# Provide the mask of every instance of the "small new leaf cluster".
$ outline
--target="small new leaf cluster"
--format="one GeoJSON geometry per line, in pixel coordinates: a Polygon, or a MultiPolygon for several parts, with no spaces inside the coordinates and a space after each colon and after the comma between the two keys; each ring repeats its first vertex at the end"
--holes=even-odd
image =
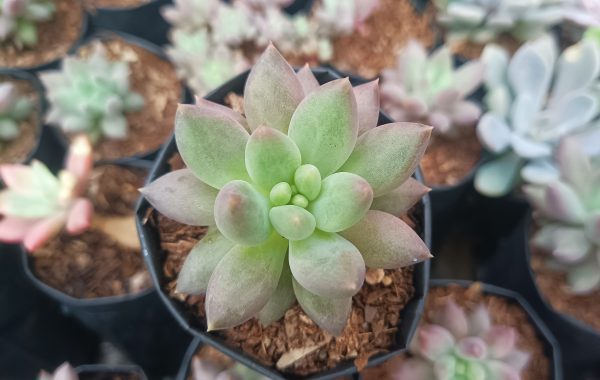
{"type": "Polygon", "coordinates": [[[226,3],[219,0],[176,0],[174,6],[165,7],[162,11],[163,17],[174,26],[171,33],[171,44],[166,51],[176,64],[179,76],[184,79],[197,94],[204,95],[217,86],[248,68],[259,57],[250,51],[262,51],[271,41],[285,54],[328,62],[333,56],[332,39],[337,36],[349,34],[360,27],[378,4],[379,0],[328,0],[318,5],[312,14],[302,13],[291,15],[284,12],[283,8],[291,4],[291,0],[235,0],[230,3],[226,3]]]}
{"type": "Polygon", "coordinates": [[[100,43],[96,43],[89,57],[83,58],[72,56],[64,59],[61,70],[57,70],[41,73],[40,78],[46,88],[50,108],[46,118],[48,123],[58,126],[67,133],[85,133],[94,143],[102,137],[117,139],[122,139],[126,137],[128,132],[128,124],[125,113],[142,109],[145,99],[139,94],[131,91],[129,82],[130,70],[127,62],[113,61],[108,58],[105,49],[100,43]]]}
{"type": "Polygon", "coordinates": [[[20,130],[19,123],[26,119],[27,119],[33,110],[33,105],[32,100],[21,95],[15,85],[9,82],[0,83],[0,141],[4,142],[12,140],[19,136],[20,130]]]}
{"type": "Polygon", "coordinates": [[[71,234],[77,234],[86,230],[90,225],[93,212],[93,207],[90,201],[82,196],[84,195],[92,167],[92,153],[89,141],[82,137],[77,137],[71,145],[64,169],[56,176],[41,162],[33,161],[31,165],[11,164],[0,166],[0,176],[6,187],[0,193],[0,241],[11,243],[22,243],[28,251],[34,251],[66,227],[66,231],[71,234]]]}
{"type": "Polygon", "coordinates": [[[396,375],[398,379],[422,379],[437,380],[454,379],[469,380],[492,379],[520,379],[520,373],[527,364],[531,355],[515,348],[519,336],[513,327],[493,325],[488,311],[485,306],[479,305],[469,314],[452,300],[448,300],[444,305],[433,311],[431,323],[419,325],[408,351],[414,356],[404,362],[396,375]]]}
{"type": "Polygon", "coordinates": [[[65,362],[60,366],[51,374],[44,371],[41,371],[37,379],[38,380],[78,380],[79,377],[76,371],[69,363],[65,362]]]}
{"type": "Polygon", "coordinates": [[[382,107],[394,120],[401,121],[423,122],[434,127],[434,132],[451,137],[459,135],[460,127],[473,126],[481,116],[481,110],[478,104],[465,99],[483,83],[484,73],[484,65],[478,61],[471,61],[455,69],[451,52],[447,46],[441,46],[428,57],[425,48],[419,43],[411,40],[398,56],[395,68],[385,70],[382,74],[381,94],[382,98],[382,107]]]}
{"type": "Polygon", "coordinates": [[[508,0],[434,0],[438,13],[437,19],[448,31],[447,39],[452,42],[468,40],[478,43],[486,43],[495,39],[501,34],[505,33],[511,35],[519,40],[524,41],[536,38],[547,32],[554,26],[566,20],[570,20],[586,25],[594,24],[594,18],[589,15],[589,9],[588,0],[577,1],[569,0],[520,0],[516,1],[508,0]]]}
{"type": "Polygon", "coordinates": [[[524,186],[524,190],[535,209],[536,221],[540,228],[533,237],[533,244],[551,254],[550,260],[553,266],[567,274],[567,280],[573,293],[586,293],[600,288],[600,162],[589,158],[576,138],[563,139],[556,153],[561,177],[543,185],[532,185],[524,186]]]}
{"type": "Polygon", "coordinates": [[[509,193],[518,183],[521,177],[528,183],[542,183],[558,177],[552,154],[559,141],[566,136],[587,131],[594,128],[593,122],[600,112],[598,92],[598,79],[600,72],[600,46],[587,38],[569,47],[558,57],[556,43],[549,35],[524,44],[509,60],[509,54],[503,49],[495,45],[486,46],[482,59],[486,66],[486,81],[487,93],[485,99],[488,110],[480,119],[477,130],[480,141],[496,157],[479,168],[475,178],[475,186],[479,192],[489,196],[501,196],[509,193]]]}
{"type": "Polygon", "coordinates": [[[205,359],[201,359],[195,356],[193,357],[191,365],[192,380],[268,380],[267,378],[245,366],[237,362],[228,368],[224,368],[209,360],[205,359]]]}
{"type": "Polygon", "coordinates": [[[174,171],[159,178],[142,190],[143,195],[162,214],[185,224],[209,226],[208,233],[190,252],[179,275],[177,290],[189,294],[205,294],[208,330],[234,327],[255,316],[265,324],[278,320],[297,299],[305,312],[322,328],[336,335],[344,328],[351,309],[352,297],[361,289],[365,275],[365,266],[388,269],[403,267],[430,258],[428,248],[414,231],[399,217],[429,190],[411,177],[429,141],[431,127],[410,123],[395,123],[377,127],[379,100],[377,82],[369,82],[353,89],[348,79],[335,80],[321,86],[307,67],[296,73],[271,44],[249,73],[244,92],[245,117],[223,106],[199,98],[197,105],[180,105],[176,115],[175,136],[178,149],[188,168],[174,171]]]}
{"type": "Polygon", "coordinates": [[[51,19],[56,10],[56,8],[52,0],[0,0],[0,42],[4,42],[11,41],[19,48],[36,46],[38,40],[38,32],[36,24],[51,19]]]}

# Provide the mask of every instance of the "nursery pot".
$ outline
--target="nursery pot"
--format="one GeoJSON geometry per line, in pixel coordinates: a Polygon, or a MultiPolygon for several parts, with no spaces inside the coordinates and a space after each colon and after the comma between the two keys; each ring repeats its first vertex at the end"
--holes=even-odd
{"type": "MultiPolygon", "coordinates": [[[[284,11],[289,14],[292,15],[299,12],[304,12],[308,14],[310,13],[314,3],[314,0],[292,0],[288,6],[284,8],[284,11]]],[[[231,3],[231,0],[221,0],[226,3],[231,3]]]]}
{"type": "Polygon", "coordinates": [[[164,6],[170,4],[171,0],[152,0],[137,6],[121,8],[116,7],[102,8],[98,8],[90,10],[91,23],[93,31],[102,30],[107,30],[123,32],[135,36],[142,38],[155,44],[161,46],[168,42],[167,37],[169,25],[162,17],[159,10],[164,6]]]}
{"type": "Polygon", "coordinates": [[[581,375],[583,369],[597,367],[600,362],[600,333],[572,316],[555,310],[540,292],[536,283],[535,276],[530,265],[531,254],[529,246],[529,240],[532,223],[531,209],[523,203],[523,215],[510,235],[500,242],[497,252],[485,273],[487,281],[518,291],[525,297],[555,334],[563,349],[563,358],[566,377],[570,379],[581,375]],[[510,272],[510,276],[505,275],[510,272]]]}
{"type": "MultiPolygon", "coordinates": [[[[140,365],[152,376],[163,376],[173,374],[178,367],[180,359],[184,352],[190,339],[189,335],[179,327],[172,317],[164,308],[155,290],[151,287],[134,294],[93,298],[75,298],[45,283],[36,276],[32,268],[34,258],[23,249],[22,255],[26,276],[35,286],[61,306],[65,314],[73,316],[85,326],[127,353],[134,362],[140,365]]],[[[136,161],[123,166],[137,168],[147,168],[149,164],[144,161],[136,161]]]]}
{"type": "MultiPolygon", "coordinates": [[[[537,333],[538,338],[542,341],[545,356],[551,361],[551,380],[563,380],[563,370],[561,356],[561,349],[553,334],[554,330],[546,325],[544,321],[521,295],[508,289],[503,288],[488,284],[481,284],[484,295],[491,295],[501,297],[518,306],[526,312],[529,322],[534,328],[537,333]]],[[[442,279],[430,280],[430,288],[439,287],[445,287],[454,284],[460,285],[461,287],[468,288],[474,282],[461,280],[442,279]]]]}
{"type": "Polygon", "coordinates": [[[81,365],[75,368],[80,380],[112,379],[119,379],[124,378],[128,380],[148,380],[143,370],[139,367],[135,365],[115,365],[93,364],[91,365],[81,365]]]}
{"type": "MultiPolygon", "coordinates": [[[[231,347],[226,344],[225,340],[215,333],[207,333],[204,328],[198,326],[189,316],[183,306],[175,300],[169,297],[168,292],[163,289],[164,279],[162,268],[162,257],[157,229],[149,223],[145,223],[151,207],[145,199],[141,201],[137,210],[138,231],[140,235],[145,260],[153,279],[154,284],[160,296],[170,311],[184,328],[207,343],[254,370],[274,379],[296,379],[300,378],[321,379],[332,379],[342,376],[351,375],[357,371],[352,362],[344,362],[333,369],[305,377],[301,377],[282,373],[271,367],[265,366],[256,361],[242,351],[231,347]]],[[[413,279],[415,294],[400,314],[400,321],[394,343],[390,348],[388,353],[375,355],[369,361],[369,365],[376,365],[401,352],[405,349],[417,326],[423,308],[429,274],[429,262],[425,261],[414,266],[413,279]]],[[[208,100],[222,104],[226,95],[231,92],[242,93],[249,71],[239,75],[207,96],[208,100]]],[[[168,159],[178,150],[173,137],[161,151],[148,180],[153,180],[169,171],[168,159]]],[[[429,246],[431,235],[429,200],[425,196],[421,203],[423,210],[423,236],[425,241],[429,246]]],[[[323,69],[316,69],[313,72],[321,84],[340,77],[331,70],[323,69]]],[[[379,123],[390,123],[389,119],[385,115],[380,114],[379,123]]],[[[419,172],[416,177],[421,179],[419,172]]]]}

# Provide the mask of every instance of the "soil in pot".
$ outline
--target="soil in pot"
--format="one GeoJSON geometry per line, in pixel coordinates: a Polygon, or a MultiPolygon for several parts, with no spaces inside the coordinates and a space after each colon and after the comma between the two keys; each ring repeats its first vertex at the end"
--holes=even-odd
{"type": "MultiPolygon", "coordinates": [[[[87,231],[74,237],[63,233],[52,239],[33,254],[33,272],[42,282],[75,298],[93,298],[115,296],[138,292],[152,286],[150,277],[144,265],[140,249],[124,247],[107,234],[93,226],[87,231]]],[[[94,169],[88,194],[94,205],[95,214],[101,217],[126,216],[132,215],[135,204],[139,196],[137,189],[143,185],[146,174],[145,170],[109,165],[104,165],[94,169]]]]}
{"type": "Polygon", "coordinates": [[[18,49],[12,42],[0,43],[0,67],[26,68],[38,66],[49,63],[62,57],[67,53],[80,37],[83,33],[84,23],[84,19],[83,6],[79,0],[55,0],[56,11],[50,20],[37,24],[38,30],[38,42],[36,46],[31,48],[18,49]]]}
{"type": "MultiPolygon", "coordinates": [[[[230,346],[238,348],[265,365],[275,367],[284,372],[300,375],[305,375],[329,369],[346,360],[353,360],[358,368],[363,368],[371,356],[381,352],[386,352],[393,343],[400,317],[400,312],[411,299],[414,293],[413,280],[413,269],[409,267],[398,270],[369,270],[364,287],[353,299],[353,307],[349,321],[340,337],[334,337],[324,332],[296,305],[289,310],[282,319],[264,328],[255,318],[232,329],[217,332],[230,346]],[[306,349],[305,354],[288,361],[284,367],[283,362],[300,350],[306,349]]],[[[205,232],[205,228],[179,224],[155,212],[151,212],[147,221],[154,224],[159,232],[159,236],[162,252],[164,281],[161,285],[171,297],[182,303],[193,323],[201,329],[206,329],[204,303],[204,296],[189,296],[175,292],[178,274],[184,261],[190,250],[205,232]]],[[[423,228],[419,223],[423,220],[420,207],[415,209],[405,221],[421,232],[423,228]]],[[[184,167],[178,154],[170,160],[172,171],[184,167]]]]}
{"type": "Polygon", "coordinates": [[[420,163],[424,178],[425,183],[430,186],[452,186],[457,184],[467,176],[473,169],[481,157],[482,151],[482,147],[477,137],[475,128],[461,128],[461,134],[456,138],[449,138],[434,134],[420,163]]]}
{"type": "MultiPolygon", "coordinates": [[[[516,329],[519,337],[517,344],[518,349],[531,353],[529,364],[521,372],[521,380],[544,380],[551,379],[552,369],[550,360],[544,353],[544,345],[538,336],[535,326],[531,324],[527,313],[518,305],[502,297],[483,293],[481,284],[475,283],[468,288],[457,285],[451,285],[443,287],[434,287],[430,289],[427,299],[423,319],[425,323],[431,322],[431,312],[451,299],[468,312],[472,311],[477,305],[484,304],[488,308],[493,324],[508,326],[516,329]]],[[[365,380],[391,380],[395,371],[408,356],[404,354],[390,360],[378,367],[366,370],[362,373],[365,380]]]]}
{"type": "Polygon", "coordinates": [[[547,300],[556,311],[569,315],[584,323],[600,333],[600,298],[600,289],[586,294],[575,294],[569,290],[566,273],[558,271],[549,267],[547,263],[547,253],[546,253],[530,244],[530,250],[531,254],[530,261],[531,267],[533,271],[536,284],[543,298],[547,300]]]}
{"type": "Polygon", "coordinates": [[[0,76],[0,83],[5,82],[9,82],[14,84],[19,94],[24,97],[31,99],[34,108],[28,118],[19,123],[20,134],[17,138],[9,142],[1,143],[0,152],[0,164],[15,163],[20,163],[25,161],[31,154],[36,147],[40,132],[39,128],[40,124],[39,115],[40,111],[40,96],[38,92],[31,82],[10,76],[0,76]]]}
{"type": "Polygon", "coordinates": [[[99,160],[111,160],[148,153],[158,149],[171,134],[176,110],[181,98],[181,85],[176,75],[174,68],[170,62],[146,49],[116,36],[111,36],[107,39],[97,40],[84,46],[79,50],[78,55],[86,57],[93,51],[92,43],[101,43],[105,48],[109,59],[128,62],[131,74],[130,79],[130,89],[142,95],[145,101],[143,108],[135,112],[128,112],[126,116],[128,123],[128,136],[124,139],[100,139],[94,147],[94,159],[99,160]]]}
{"type": "Polygon", "coordinates": [[[368,78],[374,77],[384,69],[393,66],[396,61],[396,52],[404,46],[409,40],[414,39],[429,47],[435,42],[435,34],[431,24],[433,23],[434,9],[432,2],[428,2],[426,9],[422,13],[417,11],[410,1],[386,0],[381,0],[379,6],[366,21],[364,28],[347,37],[342,37],[334,41],[334,58],[332,62],[333,66],[342,70],[356,73],[363,77],[368,78]]]}

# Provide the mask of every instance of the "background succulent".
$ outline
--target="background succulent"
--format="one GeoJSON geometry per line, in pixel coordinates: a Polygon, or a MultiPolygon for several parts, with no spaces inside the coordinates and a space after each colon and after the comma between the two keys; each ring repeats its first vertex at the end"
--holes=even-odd
{"type": "Polygon", "coordinates": [[[480,108],[475,102],[464,99],[482,84],[484,75],[484,65],[478,61],[470,61],[455,69],[452,55],[448,47],[442,46],[435,51],[428,57],[425,48],[419,43],[411,40],[398,55],[396,67],[382,72],[381,82],[382,108],[396,121],[421,121],[434,127],[434,132],[449,136],[455,136],[459,134],[459,127],[475,125],[481,114],[480,108]]]}
{"type": "Polygon", "coordinates": [[[520,379],[520,371],[528,364],[530,354],[516,349],[518,337],[516,330],[508,326],[493,325],[488,311],[484,305],[478,305],[469,315],[451,299],[433,311],[431,323],[422,323],[417,330],[408,350],[414,356],[405,361],[396,375],[398,379],[429,380],[459,379],[464,380],[477,380],[481,379],[498,380],[509,379],[513,380],[520,379]]]}
{"type": "Polygon", "coordinates": [[[0,0],[0,42],[12,41],[18,48],[36,46],[38,39],[37,23],[51,19],[56,9],[52,0],[0,0]]]}
{"type": "Polygon", "coordinates": [[[93,142],[103,137],[121,139],[127,137],[128,125],[125,113],[138,110],[143,106],[144,100],[140,94],[130,91],[129,79],[130,73],[128,62],[112,61],[107,57],[105,49],[100,43],[95,43],[90,57],[82,58],[72,56],[64,59],[61,70],[48,71],[41,74],[40,78],[46,88],[49,105],[49,111],[47,115],[47,122],[58,126],[66,132],[87,134],[93,142]]]}
{"type": "Polygon", "coordinates": [[[46,241],[60,232],[65,225],[67,233],[79,234],[90,226],[93,209],[91,202],[83,197],[92,167],[91,146],[86,138],[81,137],[75,139],[70,149],[64,169],[55,177],[44,164],[38,161],[33,161],[30,166],[19,164],[0,165],[0,176],[7,187],[0,192],[0,214],[3,218],[0,222],[0,240],[9,243],[23,243],[27,251],[34,251],[46,241]]]}
{"type": "Polygon", "coordinates": [[[207,234],[188,255],[177,281],[178,291],[190,294],[205,293],[208,330],[232,327],[257,316],[265,325],[280,318],[296,299],[304,310],[320,327],[334,334],[341,333],[351,309],[352,297],[363,285],[365,266],[390,269],[413,264],[430,257],[428,249],[415,232],[396,215],[405,213],[428,189],[410,178],[426,147],[432,128],[410,123],[390,124],[375,128],[378,118],[378,85],[371,82],[353,89],[347,79],[336,80],[321,86],[306,66],[297,75],[275,48],[269,45],[248,76],[244,93],[245,117],[223,106],[200,99],[196,105],[180,105],[175,120],[175,136],[178,149],[188,168],[167,173],[142,189],[143,196],[162,214],[182,223],[209,226],[207,234]]]}
{"type": "Polygon", "coordinates": [[[269,380],[265,377],[245,366],[237,362],[229,368],[224,368],[209,360],[205,359],[201,359],[195,356],[192,360],[191,366],[192,378],[194,380],[269,380]]]}
{"type": "Polygon", "coordinates": [[[550,253],[552,265],[559,270],[566,272],[568,282],[573,292],[584,293],[600,288],[600,210],[600,161],[590,159],[575,138],[567,138],[561,142],[556,154],[561,177],[544,185],[525,185],[524,190],[535,209],[536,221],[539,227],[533,238],[533,244],[550,253]]]}
{"type": "Polygon", "coordinates": [[[486,80],[487,94],[485,100],[488,110],[481,118],[477,128],[478,135],[483,145],[496,156],[493,160],[482,165],[476,174],[475,185],[478,191],[489,196],[500,196],[509,193],[518,182],[520,175],[526,182],[535,183],[546,182],[557,177],[558,173],[552,160],[553,149],[562,137],[595,127],[591,123],[600,111],[598,93],[598,76],[600,72],[600,46],[586,39],[568,48],[557,59],[557,48],[554,40],[549,35],[523,45],[510,60],[507,52],[496,45],[488,45],[483,52],[483,60],[486,65],[486,80]]]}
{"type": "Polygon", "coordinates": [[[0,141],[9,141],[14,139],[19,135],[20,131],[19,123],[29,117],[29,116],[33,110],[33,103],[30,99],[21,95],[15,85],[9,82],[0,83],[0,141]]]}
{"type": "Polygon", "coordinates": [[[44,371],[41,372],[38,377],[38,380],[78,380],[79,377],[76,371],[69,363],[65,362],[60,366],[51,374],[44,371]]]}
{"type": "Polygon", "coordinates": [[[322,33],[335,36],[352,34],[355,30],[360,30],[366,20],[379,5],[380,0],[323,0],[320,5],[315,11],[315,15],[322,33]]]}
{"type": "Polygon", "coordinates": [[[496,38],[499,34],[507,33],[523,41],[539,37],[551,28],[563,21],[567,17],[575,21],[586,12],[576,0],[520,0],[516,1],[508,0],[435,0],[434,2],[438,10],[437,20],[449,31],[447,37],[450,41],[469,40],[479,43],[486,43],[496,38]]]}

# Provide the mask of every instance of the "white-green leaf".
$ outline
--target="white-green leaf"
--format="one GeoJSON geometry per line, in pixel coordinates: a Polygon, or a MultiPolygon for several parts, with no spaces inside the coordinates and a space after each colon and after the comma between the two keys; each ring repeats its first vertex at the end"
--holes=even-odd
{"type": "Polygon", "coordinates": [[[273,322],[278,320],[284,316],[285,312],[293,306],[296,300],[293,288],[292,279],[292,274],[290,270],[288,260],[286,256],[277,288],[268,302],[259,313],[258,317],[261,323],[265,326],[267,326],[273,322]]]}

